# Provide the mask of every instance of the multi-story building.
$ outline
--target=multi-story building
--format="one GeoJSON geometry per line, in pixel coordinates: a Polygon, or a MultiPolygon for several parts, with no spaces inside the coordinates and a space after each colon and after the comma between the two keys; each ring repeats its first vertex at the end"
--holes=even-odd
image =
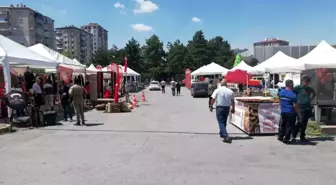
{"type": "Polygon", "coordinates": [[[84,30],[78,28],[74,26],[65,26],[67,27],[56,28],[56,43],[57,51],[61,53],[67,53],[79,61],[83,64],[84,64],[88,63],[92,55],[92,42],[93,38],[92,35],[84,30]]]}
{"type": "Polygon", "coordinates": [[[93,53],[94,53],[99,49],[108,49],[108,31],[98,24],[96,23],[89,23],[88,25],[82,26],[80,27],[93,35],[93,53]]]}
{"type": "Polygon", "coordinates": [[[11,39],[16,42],[28,47],[36,44],[41,43],[52,49],[56,48],[55,47],[54,20],[46,16],[45,16],[38,12],[31,9],[25,5],[21,4],[16,6],[12,5],[5,7],[0,7],[0,34],[5,36],[11,39]]]}

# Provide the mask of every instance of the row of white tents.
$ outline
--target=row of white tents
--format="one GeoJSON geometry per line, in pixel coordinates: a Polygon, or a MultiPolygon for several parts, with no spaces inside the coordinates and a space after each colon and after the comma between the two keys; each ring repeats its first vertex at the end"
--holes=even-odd
{"type": "MultiPolygon", "coordinates": [[[[6,94],[11,88],[11,80],[10,76],[11,66],[19,67],[22,66],[28,66],[32,68],[46,69],[46,71],[57,71],[57,68],[60,66],[72,69],[74,73],[94,73],[100,71],[93,66],[87,67],[79,62],[75,59],[71,59],[47,47],[42,44],[37,44],[28,48],[20,44],[15,42],[10,39],[0,35],[0,61],[3,68],[4,78],[6,86],[6,94]]],[[[129,68],[127,68],[127,73],[123,76],[139,76],[140,74],[129,68]]],[[[124,66],[120,66],[119,71],[124,72],[124,66]]],[[[103,68],[102,71],[107,71],[107,68],[103,68]]]]}
{"type": "Polygon", "coordinates": [[[228,71],[233,71],[238,69],[246,71],[250,74],[257,75],[268,73],[276,74],[285,73],[299,73],[304,70],[320,68],[336,68],[336,49],[330,45],[325,41],[323,41],[318,45],[310,52],[304,56],[298,59],[293,58],[287,55],[280,51],[270,58],[269,59],[254,67],[250,66],[243,61],[233,68],[229,70],[215,63],[211,63],[207,65],[203,66],[196,70],[191,73],[191,77],[206,75],[221,75],[225,76],[228,71]]]}

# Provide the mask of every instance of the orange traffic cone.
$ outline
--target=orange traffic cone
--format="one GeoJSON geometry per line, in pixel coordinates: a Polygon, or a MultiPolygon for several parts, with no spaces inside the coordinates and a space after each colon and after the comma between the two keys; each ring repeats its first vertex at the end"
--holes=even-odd
{"type": "Polygon", "coordinates": [[[146,99],[144,91],[142,91],[142,96],[141,97],[143,102],[146,102],[146,99]]]}
{"type": "Polygon", "coordinates": [[[133,98],[132,107],[135,108],[137,107],[137,102],[135,94],[134,94],[133,98]]]}

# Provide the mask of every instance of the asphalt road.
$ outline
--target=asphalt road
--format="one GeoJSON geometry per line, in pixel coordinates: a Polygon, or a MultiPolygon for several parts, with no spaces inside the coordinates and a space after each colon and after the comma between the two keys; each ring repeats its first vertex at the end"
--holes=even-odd
{"type": "MultiPolygon", "coordinates": [[[[215,118],[215,114],[208,111],[206,98],[192,98],[187,90],[183,88],[181,97],[172,97],[169,89],[166,94],[145,91],[147,102],[140,103],[141,106],[131,113],[109,114],[93,111],[86,113],[88,126],[77,127],[65,122],[64,125],[24,131],[0,136],[0,184],[13,185],[118,185],[126,184],[131,185],[213,185],[217,184],[230,185],[332,185],[336,185],[336,141],[317,141],[316,145],[303,145],[287,146],[278,142],[274,136],[250,138],[231,125],[228,125],[228,131],[234,139],[232,144],[222,143],[218,135],[218,128],[215,118]]],[[[140,101],[140,94],[136,96],[140,101]]]]}

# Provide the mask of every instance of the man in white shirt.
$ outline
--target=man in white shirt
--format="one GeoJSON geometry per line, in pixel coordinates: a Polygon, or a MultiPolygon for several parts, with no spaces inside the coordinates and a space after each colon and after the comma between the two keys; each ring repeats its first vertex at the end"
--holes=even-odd
{"type": "Polygon", "coordinates": [[[176,83],[173,78],[171,82],[170,83],[173,97],[174,96],[175,96],[176,83]]]}
{"type": "Polygon", "coordinates": [[[227,82],[223,79],[221,83],[221,87],[217,88],[213,93],[211,97],[212,98],[211,105],[215,104],[216,106],[216,116],[219,126],[219,133],[221,138],[223,138],[223,142],[230,143],[231,141],[229,137],[226,129],[227,121],[230,111],[230,105],[231,107],[231,113],[235,113],[235,107],[234,100],[233,91],[227,87],[227,82]]]}

